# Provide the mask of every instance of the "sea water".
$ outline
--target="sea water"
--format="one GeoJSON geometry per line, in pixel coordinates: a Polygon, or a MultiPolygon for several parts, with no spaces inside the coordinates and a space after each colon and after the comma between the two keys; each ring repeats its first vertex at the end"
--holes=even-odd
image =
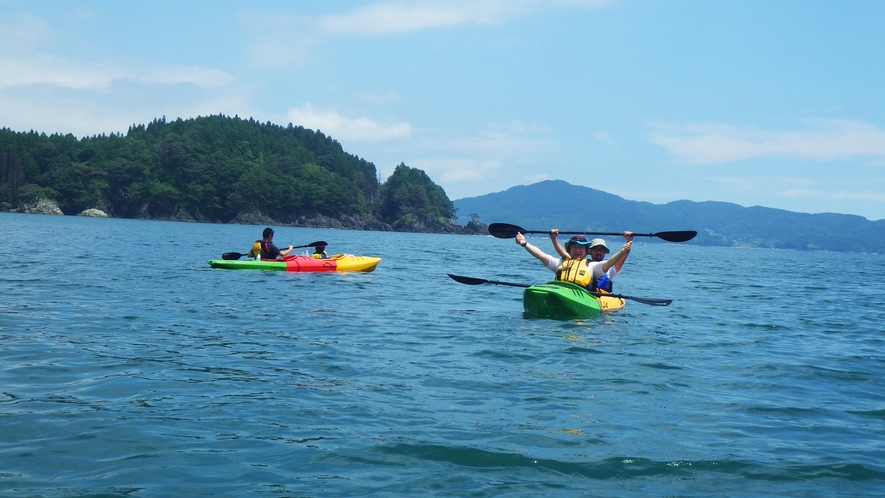
{"type": "MultiPolygon", "coordinates": [[[[13,214],[0,214],[0,495],[5,496],[471,496],[875,496],[885,494],[885,256],[692,246],[637,240],[614,291],[631,296],[674,299],[668,308],[629,302],[623,310],[592,319],[559,321],[523,317],[520,287],[458,284],[447,273],[524,284],[548,281],[553,275],[512,241],[488,237],[275,227],[278,246],[327,240],[329,252],[383,257],[375,272],[316,274],[211,269],[206,261],[229,251],[246,252],[265,227],[13,214]]],[[[552,253],[546,236],[530,241],[552,253]]]]}

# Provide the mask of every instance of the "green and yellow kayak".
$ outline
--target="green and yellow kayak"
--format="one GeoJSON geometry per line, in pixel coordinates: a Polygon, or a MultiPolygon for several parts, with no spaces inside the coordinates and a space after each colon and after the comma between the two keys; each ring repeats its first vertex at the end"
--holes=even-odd
{"type": "Polygon", "coordinates": [[[334,272],[355,271],[372,272],[382,258],[338,254],[325,259],[317,259],[307,256],[289,256],[281,260],[208,260],[209,265],[214,268],[233,269],[268,270],[297,272],[334,272]]]}
{"type": "Polygon", "coordinates": [[[523,293],[524,310],[529,315],[538,317],[561,318],[587,318],[599,315],[602,311],[613,311],[623,308],[626,304],[624,299],[610,296],[595,296],[586,291],[583,287],[569,282],[553,281],[545,283],[533,285],[525,289],[523,293]]]}

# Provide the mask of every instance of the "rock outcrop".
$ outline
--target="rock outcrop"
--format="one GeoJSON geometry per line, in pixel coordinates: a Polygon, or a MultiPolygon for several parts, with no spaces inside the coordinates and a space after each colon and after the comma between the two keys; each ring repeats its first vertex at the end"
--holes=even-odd
{"type": "Polygon", "coordinates": [[[18,212],[29,214],[64,215],[55,201],[41,198],[27,203],[22,204],[18,210],[18,212]]]}
{"type": "Polygon", "coordinates": [[[99,209],[94,208],[90,208],[85,210],[78,214],[78,216],[92,217],[101,218],[106,218],[109,216],[105,212],[99,209]]]}

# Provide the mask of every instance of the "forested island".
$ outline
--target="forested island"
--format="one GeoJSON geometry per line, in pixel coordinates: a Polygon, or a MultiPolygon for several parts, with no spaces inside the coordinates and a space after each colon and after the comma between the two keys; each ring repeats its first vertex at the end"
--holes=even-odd
{"type": "Polygon", "coordinates": [[[101,213],[111,217],[228,223],[269,224],[339,228],[454,233],[484,233],[485,227],[475,221],[462,226],[455,222],[455,208],[442,188],[431,181],[423,171],[400,164],[385,182],[379,181],[375,164],[345,152],[339,143],[322,133],[291,124],[284,126],[219,115],[167,122],[164,116],[146,125],[132,125],[126,133],[77,138],[71,135],[18,132],[0,128],[0,210],[15,212],[43,212],[55,209],[61,214],[101,213]]]}

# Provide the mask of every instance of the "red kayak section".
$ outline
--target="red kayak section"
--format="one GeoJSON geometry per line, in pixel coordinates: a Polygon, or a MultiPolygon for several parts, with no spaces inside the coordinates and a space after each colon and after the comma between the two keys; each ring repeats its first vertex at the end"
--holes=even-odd
{"type": "Polygon", "coordinates": [[[284,260],[286,264],[287,271],[291,271],[295,272],[299,271],[318,272],[334,272],[337,268],[337,261],[330,259],[320,259],[304,256],[293,256],[291,257],[285,257],[284,260]]]}

